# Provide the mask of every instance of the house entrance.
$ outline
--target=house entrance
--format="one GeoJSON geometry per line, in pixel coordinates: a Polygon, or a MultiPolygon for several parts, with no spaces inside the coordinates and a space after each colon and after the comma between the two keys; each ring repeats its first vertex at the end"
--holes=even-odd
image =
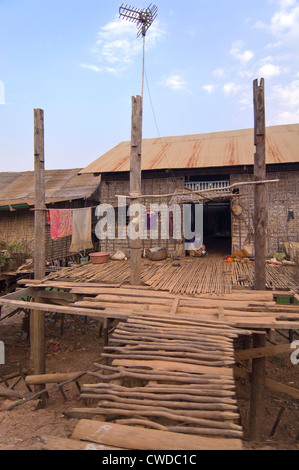
{"type": "Polygon", "coordinates": [[[231,252],[231,217],[230,202],[214,202],[204,204],[203,213],[203,235],[204,243],[209,256],[216,256],[214,257],[229,255],[231,252]]]}

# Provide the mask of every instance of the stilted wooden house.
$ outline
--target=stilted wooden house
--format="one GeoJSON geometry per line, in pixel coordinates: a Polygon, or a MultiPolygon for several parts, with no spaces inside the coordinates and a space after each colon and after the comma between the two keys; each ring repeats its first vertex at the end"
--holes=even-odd
{"type": "MultiPolygon", "coordinates": [[[[25,172],[6,172],[0,173],[0,240],[3,252],[9,248],[15,258],[14,269],[33,254],[34,246],[34,171],[25,172]]],[[[78,175],[80,169],[65,169],[61,170],[45,170],[45,195],[47,208],[66,209],[71,209],[97,206],[99,202],[99,196],[100,178],[96,176],[84,175],[78,175]]],[[[46,222],[46,258],[48,262],[64,262],[70,255],[71,235],[57,239],[51,239],[49,222],[46,222]]]]}
{"type": "MultiPolygon", "coordinates": [[[[203,240],[209,252],[219,249],[228,254],[237,249],[246,248],[253,251],[254,220],[254,185],[236,187],[232,190],[228,189],[232,184],[253,181],[254,159],[255,150],[253,129],[149,139],[144,139],[142,143],[142,195],[161,195],[154,202],[172,202],[170,198],[165,196],[183,189],[194,191],[210,189],[211,193],[203,193],[199,202],[203,204],[203,240]]],[[[277,183],[267,184],[267,214],[268,218],[267,237],[267,252],[275,252],[283,250],[283,244],[287,241],[299,242],[299,124],[268,127],[266,131],[266,157],[267,179],[272,180],[279,179],[277,183]]],[[[121,143],[100,157],[81,171],[82,175],[101,175],[100,201],[116,206],[118,201],[117,195],[129,196],[130,141],[121,143]]],[[[169,255],[183,254],[185,245],[183,237],[179,240],[171,238],[167,240],[143,240],[143,249],[162,245],[167,247],[169,255]]],[[[111,238],[102,243],[102,250],[114,251],[129,247],[128,241],[111,238]]],[[[153,202],[152,198],[144,197],[140,200],[147,208],[153,202]]]]}

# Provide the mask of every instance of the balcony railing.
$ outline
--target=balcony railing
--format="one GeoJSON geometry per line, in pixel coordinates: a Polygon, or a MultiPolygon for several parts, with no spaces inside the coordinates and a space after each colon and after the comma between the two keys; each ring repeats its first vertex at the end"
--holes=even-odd
{"type": "Polygon", "coordinates": [[[230,182],[227,180],[223,180],[221,181],[211,181],[193,182],[189,182],[185,183],[185,187],[192,190],[196,191],[209,190],[216,190],[214,189],[220,190],[224,192],[229,192],[229,189],[226,189],[230,186],[230,182]]]}

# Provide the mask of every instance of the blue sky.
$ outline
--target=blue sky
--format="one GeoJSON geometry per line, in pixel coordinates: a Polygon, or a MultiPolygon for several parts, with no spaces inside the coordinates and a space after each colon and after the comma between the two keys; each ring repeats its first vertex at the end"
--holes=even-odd
{"type": "MultiPolygon", "coordinates": [[[[0,147],[1,171],[21,171],[33,169],[33,108],[42,108],[45,113],[45,153],[47,169],[84,167],[121,141],[130,140],[131,128],[131,97],[141,94],[142,72],[142,38],[137,39],[136,25],[120,19],[118,13],[122,0],[0,0],[0,147]]],[[[152,2],[159,7],[158,17],[147,34],[146,42],[143,138],[151,138],[161,136],[191,134],[253,127],[253,79],[265,78],[267,126],[299,122],[299,0],[158,0],[152,2]]],[[[132,0],[133,7],[146,8],[151,2],[132,0]]]]}

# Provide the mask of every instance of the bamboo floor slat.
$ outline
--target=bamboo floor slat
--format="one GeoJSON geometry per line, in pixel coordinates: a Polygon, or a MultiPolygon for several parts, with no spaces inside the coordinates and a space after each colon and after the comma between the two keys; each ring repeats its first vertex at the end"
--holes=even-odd
{"type": "MultiPolygon", "coordinates": [[[[176,294],[224,294],[231,293],[234,286],[239,285],[238,280],[241,276],[248,276],[247,285],[254,285],[254,263],[226,263],[223,259],[211,258],[186,258],[176,262],[169,260],[155,263],[147,260],[142,260],[142,283],[155,290],[166,291],[176,294]]],[[[66,268],[51,274],[47,277],[45,282],[51,280],[67,282],[85,282],[91,285],[95,283],[102,283],[122,285],[128,284],[130,280],[130,260],[125,261],[111,261],[105,264],[95,265],[90,263],[66,268]]],[[[276,290],[285,290],[289,289],[295,292],[299,292],[299,287],[295,280],[294,266],[278,266],[267,264],[266,269],[266,281],[269,287],[276,290]]]]}

